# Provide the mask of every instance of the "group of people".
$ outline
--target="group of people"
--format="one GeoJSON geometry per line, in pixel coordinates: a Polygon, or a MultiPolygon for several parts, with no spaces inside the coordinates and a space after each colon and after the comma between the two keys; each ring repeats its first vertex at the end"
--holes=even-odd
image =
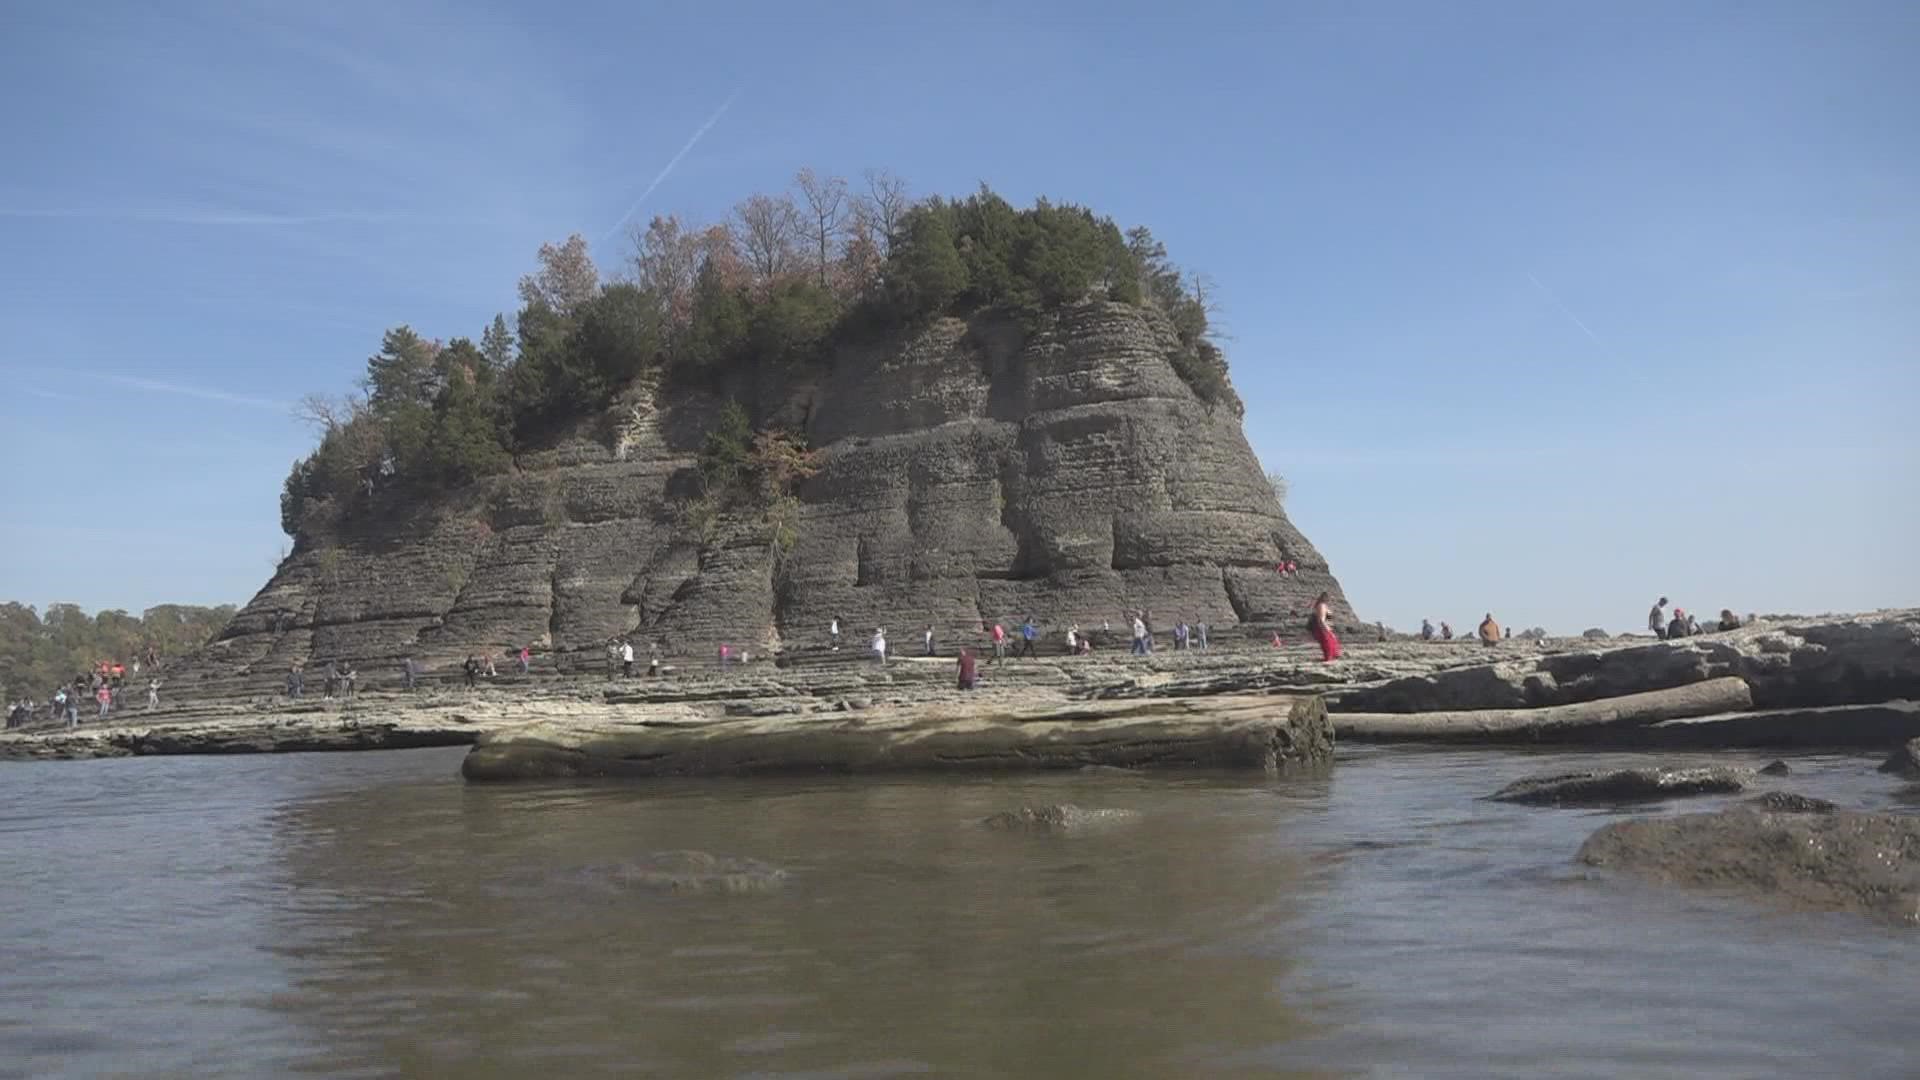
{"type": "MultiPolygon", "coordinates": [[[[622,677],[632,677],[635,663],[635,650],[630,637],[616,636],[609,638],[606,645],[607,675],[612,678],[617,667],[622,677]]],[[[649,642],[648,676],[660,675],[661,663],[658,643],[649,642]]],[[[724,667],[730,657],[730,647],[723,644],[721,648],[721,662],[724,667]]],[[[522,674],[527,672],[523,663],[522,674]]]]}
{"type": "Polygon", "coordinates": [[[1712,624],[1710,629],[1704,627],[1695,616],[1676,606],[1669,618],[1665,612],[1670,600],[1663,595],[1649,611],[1647,627],[1659,640],[1669,640],[1698,635],[1706,632],[1735,630],[1744,625],[1742,620],[1729,609],[1722,609],[1717,624],[1712,624]]]}
{"type": "MultiPolygon", "coordinates": [[[[1475,636],[1483,645],[1492,646],[1513,636],[1511,627],[1503,628],[1489,611],[1483,617],[1476,630],[1475,636]]],[[[1420,631],[1421,639],[1427,641],[1441,640],[1446,641],[1454,640],[1456,635],[1450,624],[1443,619],[1436,628],[1432,620],[1423,618],[1420,631]]]]}
{"type": "MultiPolygon", "coordinates": [[[[97,720],[106,721],[121,705],[123,687],[130,675],[139,676],[142,662],[137,658],[130,666],[118,661],[102,661],[89,673],[76,674],[70,681],[56,686],[48,696],[46,706],[48,719],[57,723],[63,720],[69,729],[79,726],[83,703],[90,700],[95,704],[97,720]]],[[[31,722],[41,705],[29,696],[9,703],[4,724],[9,729],[22,727],[31,722]]],[[[150,646],[147,651],[149,673],[146,683],[146,711],[151,712],[158,708],[162,680],[154,669],[153,651],[150,646]]]]}

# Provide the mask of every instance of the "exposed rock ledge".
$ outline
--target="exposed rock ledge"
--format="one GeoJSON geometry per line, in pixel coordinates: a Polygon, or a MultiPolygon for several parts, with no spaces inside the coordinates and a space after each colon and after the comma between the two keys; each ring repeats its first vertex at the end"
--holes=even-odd
{"type": "Polygon", "coordinates": [[[462,773],[470,782],[589,777],[638,778],[816,772],[983,771],[1074,769],[1090,766],[1262,769],[1273,774],[1296,766],[1323,766],[1331,760],[1332,738],[1323,705],[1316,695],[1263,695],[1102,703],[1034,708],[946,706],[865,710],[856,714],[667,724],[613,720],[535,724],[483,739],[463,762],[462,773]]]}

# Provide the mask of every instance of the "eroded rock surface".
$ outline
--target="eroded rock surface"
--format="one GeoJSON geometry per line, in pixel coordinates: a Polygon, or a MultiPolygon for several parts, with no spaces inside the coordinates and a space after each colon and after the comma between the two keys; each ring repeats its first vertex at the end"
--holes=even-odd
{"type": "Polygon", "coordinates": [[[1920,923],[1920,816],[1846,812],[1784,813],[1743,806],[1715,813],[1637,819],[1609,824],[1590,836],[1576,856],[1584,864],[1616,870],[1665,884],[1727,892],[1789,906],[1857,912],[1908,924],[1920,923]]]}
{"type": "Polygon", "coordinates": [[[1734,793],[1744,790],[1753,774],[1752,770],[1720,766],[1685,768],[1643,768],[1586,772],[1526,778],[1508,784],[1489,798],[1498,801],[1538,805],[1598,805],[1657,800],[1674,797],[1734,793]]]}
{"type": "Polygon", "coordinates": [[[1538,707],[1596,700],[1692,684],[1735,675],[1750,686],[1754,708],[1764,710],[1877,703],[1920,698],[1920,611],[1904,610],[1776,623],[1763,622],[1736,630],[1665,642],[1646,641],[1621,647],[1574,649],[1536,653],[1507,649],[1490,662],[1391,679],[1377,685],[1341,690],[1329,704],[1333,711],[1391,713],[1538,707]]]}

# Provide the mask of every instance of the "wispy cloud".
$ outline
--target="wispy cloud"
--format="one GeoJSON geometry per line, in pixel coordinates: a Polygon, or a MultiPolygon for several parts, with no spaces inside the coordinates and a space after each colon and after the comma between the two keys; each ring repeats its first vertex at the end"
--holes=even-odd
{"type": "Polygon", "coordinates": [[[285,227],[348,223],[353,224],[387,224],[409,220],[410,215],[401,211],[348,210],[290,214],[218,208],[67,207],[53,208],[0,207],[0,218],[25,219],[61,219],[123,221],[191,226],[236,227],[258,226],[285,227]]]}
{"type": "Polygon", "coordinates": [[[602,242],[614,237],[638,211],[648,198],[672,173],[680,162],[723,117],[741,94],[741,89],[736,89],[705,122],[698,127],[682,147],[672,157],[607,233],[602,242]]]}
{"type": "MultiPolygon", "coordinates": [[[[289,414],[294,406],[290,402],[230,391],[214,387],[69,367],[58,368],[37,368],[32,370],[45,374],[57,374],[68,380],[78,379],[84,383],[104,383],[128,389],[187,397],[289,414]]],[[[71,395],[29,388],[30,393],[56,400],[84,400],[85,395],[71,395]]]]}
{"type": "Polygon", "coordinates": [[[49,400],[78,402],[84,399],[74,395],[47,390],[31,386],[22,388],[25,392],[31,395],[49,400]]]}
{"type": "Polygon", "coordinates": [[[1591,328],[1568,308],[1557,296],[1530,271],[1525,274],[1531,283],[1563,314],[1597,344],[1604,344],[1591,328]]]}

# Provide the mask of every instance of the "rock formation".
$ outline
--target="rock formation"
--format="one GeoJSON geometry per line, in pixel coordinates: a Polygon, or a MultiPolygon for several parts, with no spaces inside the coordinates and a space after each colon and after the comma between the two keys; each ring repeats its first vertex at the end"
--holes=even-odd
{"type": "Polygon", "coordinates": [[[1144,608],[1162,632],[1180,618],[1220,627],[1297,620],[1320,590],[1331,591],[1340,620],[1357,622],[1324,558],[1286,519],[1230,408],[1203,405],[1171,366],[1179,339],[1153,310],[1094,301],[1050,315],[1029,331],[999,317],[945,318],[888,344],[840,350],[833,361],[706,389],[637,387],[612,410],[519,457],[515,473],[324,539],[303,536],[266,586],[189,669],[193,677],[260,690],[275,684],[289,665],[348,657],[365,670],[412,655],[431,665],[457,664],[466,653],[532,646],[563,668],[596,664],[608,636],[631,633],[701,657],[722,641],[757,651],[818,644],[835,616],[854,645],[876,625],[903,640],[931,623],[944,640],[974,640],[982,622],[1034,615],[1051,628],[1123,626],[1123,612],[1144,608]],[[803,432],[822,466],[799,490],[797,519],[786,535],[752,514],[688,521],[699,444],[728,397],[745,404],[758,426],[803,432]]]}
{"type": "Polygon", "coordinates": [[[1745,805],[1715,813],[1634,819],[1607,825],[1591,835],[1578,852],[1577,860],[1591,866],[1609,868],[1665,884],[1731,892],[1790,906],[1860,912],[1906,924],[1920,923],[1920,816],[1835,811],[1811,804],[1808,812],[1779,812],[1745,805]]]}
{"type": "Polygon", "coordinates": [[[1657,800],[1685,796],[1742,792],[1753,775],[1752,770],[1720,766],[1689,768],[1650,767],[1523,778],[1509,784],[1490,796],[1490,800],[1537,805],[1599,805],[1657,800]]]}

